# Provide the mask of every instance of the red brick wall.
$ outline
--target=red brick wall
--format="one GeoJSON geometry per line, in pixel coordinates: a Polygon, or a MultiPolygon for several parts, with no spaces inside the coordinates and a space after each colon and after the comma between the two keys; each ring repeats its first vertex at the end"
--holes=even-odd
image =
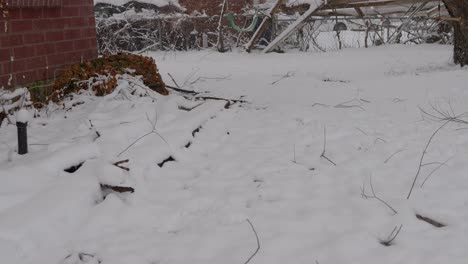
{"type": "Polygon", "coordinates": [[[60,69],[64,66],[97,57],[97,51],[95,22],[93,6],[93,0],[0,0],[0,87],[8,88],[41,80],[49,79],[60,73],[60,69]]]}

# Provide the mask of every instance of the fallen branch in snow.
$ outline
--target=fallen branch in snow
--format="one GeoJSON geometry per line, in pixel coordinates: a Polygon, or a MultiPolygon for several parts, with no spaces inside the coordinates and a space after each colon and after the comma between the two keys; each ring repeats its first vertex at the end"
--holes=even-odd
{"type": "Polygon", "coordinates": [[[196,96],[195,99],[212,100],[224,101],[234,103],[247,103],[249,102],[241,99],[228,99],[219,97],[209,96],[196,96]]]}
{"type": "Polygon", "coordinates": [[[125,160],[124,160],[113,163],[113,165],[121,169],[126,171],[130,171],[131,170],[127,167],[121,166],[121,164],[127,163],[131,160],[127,159],[125,160]]]}
{"type": "Polygon", "coordinates": [[[326,125],[324,128],[324,139],[323,150],[320,157],[325,159],[329,162],[335,166],[336,166],[338,165],[326,156],[326,125]]]}
{"type": "Polygon", "coordinates": [[[182,89],[181,87],[177,82],[173,76],[169,73],[168,74],[172,81],[175,85],[176,87],[171,86],[167,85],[165,86],[168,88],[178,92],[190,94],[195,95],[197,95],[201,93],[191,90],[182,89]]]}
{"type": "Polygon", "coordinates": [[[294,76],[295,74],[296,73],[290,71],[285,74],[286,75],[281,76],[281,78],[271,83],[271,85],[274,85],[279,82],[283,80],[294,76]]]}
{"type": "Polygon", "coordinates": [[[157,112],[155,115],[156,118],[154,122],[151,121],[148,115],[146,115],[148,121],[152,126],[152,130],[144,135],[140,137],[132,143],[121,152],[116,156],[119,157],[129,149],[141,140],[148,136],[152,134],[156,134],[159,137],[169,146],[169,143],[156,131],[157,119],[157,112]]]}
{"type": "Polygon", "coordinates": [[[240,103],[248,103],[247,101],[240,99],[228,99],[219,97],[209,96],[195,96],[194,99],[211,100],[222,101],[226,101],[226,103],[224,107],[225,109],[229,109],[233,104],[240,103]]]}
{"type": "Polygon", "coordinates": [[[446,225],[440,222],[435,220],[428,217],[423,216],[419,214],[415,214],[416,218],[420,220],[430,224],[434,226],[434,227],[441,228],[446,226],[446,225]]]}
{"type": "Polygon", "coordinates": [[[255,251],[248,259],[244,264],[248,264],[256,255],[259,252],[260,248],[260,243],[258,235],[253,225],[249,219],[245,220],[247,221],[255,235],[257,244],[257,247],[255,251]]]}
{"type": "Polygon", "coordinates": [[[197,95],[200,93],[192,90],[187,90],[171,86],[167,85],[166,84],[166,88],[168,88],[175,91],[183,93],[191,94],[193,95],[197,95]]]}
{"type": "Polygon", "coordinates": [[[131,187],[119,186],[114,186],[103,184],[100,185],[102,190],[109,190],[120,193],[124,193],[128,192],[133,193],[135,192],[135,189],[131,187]]]}
{"type": "Polygon", "coordinates": [[[381,244],[387,247],[393,245],[393,243],[396,238],[400,232],[402,228],[403,225],[398,226],[400,227],[396,226],[395,227],[392,231],[388,236],[386,239],[381,239],[379,240],[380,244],[381,244]]]}
{"type": "Polygon", "coordinates": [[[361,196],[366,199],[375,199],[377,200],[389,208],[394,214],[398,214],[398,212],[391,206],[385,201],[376,195],[373,185],[372,181],[372,177],[370,177],[369,182],[369,184],[371,188],[371,195],[366,194],[365,188],[365,184],[364,183],[361,187],[361,196]]]}
{"type": "Polygon", "coordinates": [[[225,106],[226,109],[230,107],[233,103],[248,103],[247,101],[240,99],[228,99],[219,97],[209,96],[197,96],[201,93],[191,90],[182,89],[178,84],[174,78],[169,72],[168,74],[174,83],[177,87],[170,86],[166,85],[166,87],[173,90],[178,92],[190,94],[194,96],[193,98],[196,99],[209,100],[213,100],[226,101],[227,103],[225,106]]]}

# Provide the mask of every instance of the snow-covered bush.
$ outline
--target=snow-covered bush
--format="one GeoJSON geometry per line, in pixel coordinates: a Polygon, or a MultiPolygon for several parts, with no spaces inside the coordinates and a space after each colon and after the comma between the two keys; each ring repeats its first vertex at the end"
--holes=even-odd
{"type": "Polygon", "coordinates": [[[10,116],[16,111],[22,107],[27,106],[31,104],[29,91],[25,88],[19,88],[13,91],[4,90],[0,89],[0,128],[4,122],[4,121],[12,123],[10,116]]]}

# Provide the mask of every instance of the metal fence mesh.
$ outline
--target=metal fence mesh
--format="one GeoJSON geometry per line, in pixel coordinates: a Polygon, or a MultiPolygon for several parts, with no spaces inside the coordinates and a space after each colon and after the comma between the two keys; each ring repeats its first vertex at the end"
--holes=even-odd
{"type": "MultiPolygon", "coordinates": [[[[432,43],[449,44],[453,42],[452,25],[429,18],[419,18],[408,21],[404,18],[393,17],[385,19],[367,18],[312,18],[305,23],[280,45],[284,49],[297,49],[301,51],[318,52],[325,52],[348,48],[359,48],[377,46],[390,43],[413,44],[432,43]]],[[[114,53],[122,51],[136,52],[150,50],[196,50],[215,47],[217,35],[216,28],[218,18],[212,17],[197,17],[184,16],[174,18],[114,19],[98,19],[98,42],[101,53],[114,53]]],[[[270,28],[262,37],[258,45],[259,49],[267,44],[279,33],[286,29],[296,19],[289,17],[281,19],[275,19],[270,28]]],[[[223,34],[226,46],[235,49],[250,39],[252,32],[239,34],[226,23],[224,23],[223,34]]],[[[249,17],[239,17],[239,21],[249,21],[249,17]]]]}

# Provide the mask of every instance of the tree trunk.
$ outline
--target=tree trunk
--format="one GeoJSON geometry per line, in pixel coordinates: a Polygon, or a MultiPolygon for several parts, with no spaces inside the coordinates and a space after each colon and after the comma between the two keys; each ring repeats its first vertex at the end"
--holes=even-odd
{"type": "Polygon", "coordinates": [[[224,0],[222,6],[220,17],[218,24],[217,30],[218,32],[217,46],[217,50],[222,53],[223,53],[227,51],[224,44],[224,40],[222,24],[227,7],[227,0],[224,0]]]}
{"type": "Polygon", "coordinates": [[[462,19],[463,19],[461,23],[456,23],[455,28],[454,26],[455,31],[454,56],[454,61],[456,64],[460,64],[462,67],[466,65],[468,65],[468,20],[467,22],[468,16],[468,11],[466,11],[462,19]]]}
{"type": "Polygon", "coordinates": [[[451,17],[457,18],[461,18],[461,22],[454,22],[454,63],[459,64],[463,67],[463,66],[468,65],[468,0],[445,0],[444,2],[447,9],[451,17]]]}

